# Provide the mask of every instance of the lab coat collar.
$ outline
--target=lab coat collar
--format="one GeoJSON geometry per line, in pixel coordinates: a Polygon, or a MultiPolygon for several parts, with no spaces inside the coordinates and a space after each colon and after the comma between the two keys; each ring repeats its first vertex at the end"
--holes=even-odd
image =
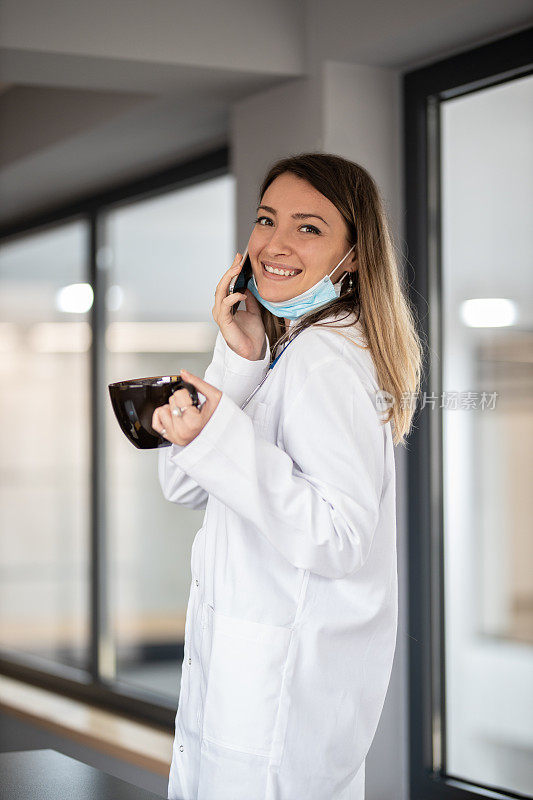
{"type": "MultiPolygon", "coordinates": [[[[337,313],[333,313],[321,321],[325,322],[329,322],[327,323],[334,322],[337,318],[337,313]]],[[[354,310],[351,314],[354,321],[354,326],[361,327],[361,321],[359,320],[355,323],[356,312],[354,310]]],[[[288,329],[291,329],[298,320],[299,319],[290,319],[288,329]]],[[[347,319],[343,313],[342,318],[343,325],[347,323],[347,319]]]]}

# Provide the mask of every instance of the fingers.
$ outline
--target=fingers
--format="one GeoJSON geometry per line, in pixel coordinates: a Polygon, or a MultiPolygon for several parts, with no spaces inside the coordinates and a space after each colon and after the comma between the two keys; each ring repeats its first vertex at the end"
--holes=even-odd
{"type": "Polygon", "coordinates": [[[232,306],[241,301],[247,299],[246,294],[237,292],[234,293],[222,298],[220,305],[221,308],[225,313],[230,314],[230,310],[232,306]]]}
{"type": "Polygon", "coordinates": [[[211,414],[213,409],[217,405],[222,393],[218,388],[210,384],[201,378],[183,369],[180,372],[183,379],[194,386],[198,392],[205,396],[206,400],[198,411],[205,411],[208,416],[211,414]]]}
{"type": "Polygon", "coordinates": [[[212,312],[215,321],[219,322],[219,317],[222,311],[231,321],[231,315],[230,308],[237,299],[242,300],[241,293],[233,293],[228,296],[229,286],[232,279],[238,275],[241,269],[240,262],[243,255],[237,252],[231,267],[224,273],[215,290],[215,300],[212,312]],[[234,302],[225,303],[224,307],[221,303],[227,299],[234,302]]]}
{"type": "Polygon", "coordinates": [[[165,438],[171,441],[174,441],[174,436],[173,419],[170,413],[170,405],[162,406],[155,410],[159,412],[159,426],[157,429],[160,434],[165,438]]]}
{"type": "Polygon", "coordinates": [[[239,273],[240,267],[241,254],[237,253],[230,268],[225,272],[217,285],[215,292],[215,302],[226,296],[228,291],[231,279],[239,273]]]}
{"type": "Polygon", "coordinates": [[[180,373],[184,380],[191,384],[205,396],[207,400],[212,399],[215,395],[218,396],[221,394],[220,390],[194,374],[182,369],[180,373]]]}
{"type": "Polygon", "coordinates": [[[181,374],[184,380],[191,384],[206,398],[201,407],[197,407],[192,403],[192,399],[187,389],[183,388],[175,391],[169,399],[169,403],[155,409],[152,418],[152,428],[169,441],[179,445],[186,445],[200,432],[207,423],[217,406],[222,395],[221,391],[199,377],[185,371],[181,369],[181,374]],[[181,414],[174,415],[172,410],[184,408],[181,414]]]}
{"type": "Polygon", "coordinates": [[[163,422],[161,419],[160,413],[163,407],[159,407],[154,410],[152,418],[151,425],[152,429],[164,436],[167,431],[163,422]]]}
{"type": "Polygon", "coordinates": [[[261,316],[260,306],[256,298],[247,287],[244,294],[244,298],[246,302],[246,310],[250,313],[256,315],[261,316]]]}
{"type": "Polygon", "coordinates": [[[156,409],[153,416],[153,422],[152,427],[162,436],[173,443],[181,445],[187,444],[198,432],[203,427],[203,423],[200,418],[200,411],[194,406],[187,407],[180,417],[172,415],[171,405],[167,404],[156,409]]]}
{"type": "MultiPolygon", "coordinates": [[[[169,404],[156,408],[153,413],[151,425],[153,429],[162,434],[164,429],[167,434],[172,430],[173,425],[176,421],[185,415],[185,413],[189,414],[189,408],[193,404],[182,401],[172,404],[174,405],[169,404]],[[187,408],[181,415],[175,415],[172,413],[175,408],[187,408]]],[[[197,411],[196,407],[194,410],[197,411]]]]}
{"type": "MultiPolygon", "coordinates": [[[[169,399],[169,404],[171,408],[171,412],[173,412],[177,409],[187,407],[193,405],[192,399],[189,392],[186,388],[182,388],[177,390],[173,392],[169,399]]],[[[173,414],[174,416],[178,416],[178,414],[173,414]]]]}

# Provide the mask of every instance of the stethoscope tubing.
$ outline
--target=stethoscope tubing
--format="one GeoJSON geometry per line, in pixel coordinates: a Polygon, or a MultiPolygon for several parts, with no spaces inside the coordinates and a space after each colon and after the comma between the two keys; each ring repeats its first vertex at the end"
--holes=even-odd
{"type": "Polygon", "coordinates": [[[298,336],[301,331],[300,331],[291,339],[287,343],[269,366],[268,370],[263,378],[259,384],[245,400],[240,407],[242,411],[266,380],[274,367],[287,348],[292,342],[298,336]]]}

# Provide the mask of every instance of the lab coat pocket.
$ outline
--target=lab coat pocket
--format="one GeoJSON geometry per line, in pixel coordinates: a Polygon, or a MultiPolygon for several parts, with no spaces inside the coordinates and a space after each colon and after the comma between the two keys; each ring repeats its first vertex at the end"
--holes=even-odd
{"type": "Polygon", "coordinates": [[[205,739],[232,749],[263,756],[269,756],[272,750],[284,674],[292,631],[288,628],[238,619],[217,613],[211,608],[212,626],[212,643],[204,714],[203,735],[205,739]]]}

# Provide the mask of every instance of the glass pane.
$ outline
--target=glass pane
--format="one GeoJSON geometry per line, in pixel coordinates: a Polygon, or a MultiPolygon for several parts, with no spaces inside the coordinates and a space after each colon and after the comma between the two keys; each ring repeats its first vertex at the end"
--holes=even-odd
{"type": "Polygon", "coordinates": [[[533,273],[531,260],[533,241],[533,77],[528,77],[448,101],[442,107],[443,167],[443,320],[444,324],[443,401],[447,734],[447,773],[526,795],[533,795],[533,539],[531,535],[533,452],[533,273]]]}
{"type": "Polygon", "coordinates": [[[2,646],[70,665],[86,668],[88,655],[89,589],[89,481],[90,431],[89,352],[91,336],[87,312],[92,302],[92,290],[86,283],[87,224],[79,221],[6,243],[0,249],[0,347],[2,442],[0,450],[0,550],[0,621],[2,646]]]}
{"type": "MultiPolygon", "coordinates": [[[[177,374],[182,367],[202,377],[210,361],[218,328],[212,317],[214,291],[222,273],[228,269],[234,257],[234,178],[224,176],[115,210],[107,218],[107,235],[111,257],[107,295],[108,319],[106,334],[107,382],[147,376],[177,374]]],[[[108,670],[118,679],[177,701],[184,637],[185,616],[190,585],[190,553],[193,537],[201,526],[204,512],[168,503],[162,494],[157,475],[157,450],[137,450],[120,431],[108,401],[106,424],[107,462],[107,524],[109,548],[109,589],[114,656],[108,670]]]]}

